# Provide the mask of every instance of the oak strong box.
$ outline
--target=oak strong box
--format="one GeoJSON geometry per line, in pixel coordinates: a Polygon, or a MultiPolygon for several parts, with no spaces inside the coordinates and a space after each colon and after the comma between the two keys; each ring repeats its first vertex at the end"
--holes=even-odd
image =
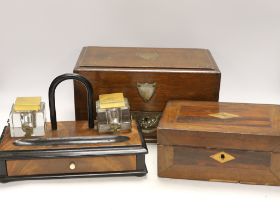
{"type": "MultiPolygon", "coordinates": [[[[219,97],[220,81],[220,72],[209,50],[203,49],[182,49],[160,48],[144,48],[122,47],[84,47],[81,52],[74,70],[74,72],[83,76],[89,80],[94,90],[94,100],[96,101],[99,95],[110,93],[122,92],[129,102],[133,117],[137,120],[141,127],[144,137],[147,142],[156,142],[156,129],[163,110],[167,102],[172,99],[181,99],[207,101],[218,101],[219,97]]],[[[81,84],[75,82],[74,86],[75,90],[75,106],[76,120],[87,120],[86,93],[81,84]]]]}

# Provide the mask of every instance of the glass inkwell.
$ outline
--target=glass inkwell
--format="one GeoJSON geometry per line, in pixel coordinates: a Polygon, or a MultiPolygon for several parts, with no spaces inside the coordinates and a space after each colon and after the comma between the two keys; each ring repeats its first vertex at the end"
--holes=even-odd
{"type": "Polygon", "coordinates": [[[97,128],[100,134],[101,133],[105,133],[110,132],[115,133],[121,131],[130,131],[131,129],[131,120],[130,107],[127,98],[123,97],[123,93],[114,93],[110,94],[104,94],[99,96],[99,100],[96,102],[97,120],[97,128]]]}
{"type": "Polygon", "coordinates": [[[11,137],[23,137],[44,136],[45,134],[45,103],[41,101],[41,97],[17,97],[15,103],[13,104],[9,118],[10,133],[11,137]]]}

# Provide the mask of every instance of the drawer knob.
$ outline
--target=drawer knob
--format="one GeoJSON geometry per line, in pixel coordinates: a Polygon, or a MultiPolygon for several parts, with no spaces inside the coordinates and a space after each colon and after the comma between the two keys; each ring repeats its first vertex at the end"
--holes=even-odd
{"type": "Polygon", "coordinates": [[[74,170],[76,168],[76,164],[73,162],[72,161],[69,165],[69,169],[72,170],[74,170]]]}

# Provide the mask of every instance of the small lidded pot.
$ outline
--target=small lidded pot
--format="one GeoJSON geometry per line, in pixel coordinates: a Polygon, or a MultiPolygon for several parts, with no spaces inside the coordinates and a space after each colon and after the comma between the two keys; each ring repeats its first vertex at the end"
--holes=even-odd
{"type": "Polygon", "coordinates": [[[15,103],[13,104],[9,118],[10,133],[11,137],[27,137],[44,136],[45,134],[45,126],[46,122],[45,113],[45,103],[41,101],[41,97],[17,97],[15,103]]]}
{"type": "Polygon", "coordinates": [[[131,120],[130,107],[127,98],[124,98],[123,93],[114,93],[110,94],[104,94],[99,96],[99,100],[96,102],[97,120],[97,128],[100,133],[112,132],[114,133],[120,131],[130,131],[131,129],[131,120]]]}

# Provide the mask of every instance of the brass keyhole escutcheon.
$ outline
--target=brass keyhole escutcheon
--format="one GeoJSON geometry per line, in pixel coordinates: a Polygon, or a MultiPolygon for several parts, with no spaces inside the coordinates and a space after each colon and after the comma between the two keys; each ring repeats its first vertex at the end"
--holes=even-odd
{"type": "Polygon", "coordinates": [[[76,164],[73,162],[72,161],[69,165],[69,169],[72,170],[74,170],[76,168],[76,164]]]}
{"type": "Polygon", "coordinates": [[[221,152],[217,153],[213,155],[212,155],[209,157],[220,163],[225,163],[231,161],[235,159],[235,157],[225,152],[221,152]]]}

